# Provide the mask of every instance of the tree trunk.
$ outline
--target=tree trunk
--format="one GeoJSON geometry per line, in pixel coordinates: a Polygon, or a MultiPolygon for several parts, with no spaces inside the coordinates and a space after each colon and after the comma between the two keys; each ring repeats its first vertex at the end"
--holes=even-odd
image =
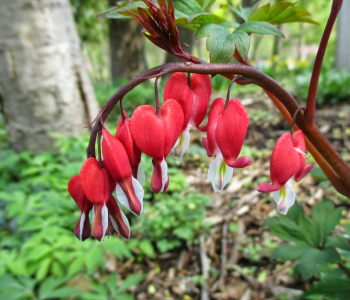
{"type": "Polygon", "coordinates": [[[350,24],[349,18],[350,12],[350,1],[344,1],[339,15],[337,31],[336,54],[336,68],[350,69],[350,30],[349,32],[350,24]]]}
{"type": "Polygon", "coordinates": [[[66,135],[77,135],[83,132],[83,127],[89,124],[96,115],[98,107],[91,84],[84,66],[81,54],[80,43],[73,19],[70,5],[68,0],[0,0],[0,90],[2,101],[2,110],[4,114],[9,137],[14,149],[18,151],[29,150],[39,153],[53,148],[53,139],[49,136],[49,132],[56,132],[66,135]]]}
{"type": "Polygon", "coordinates": [[[110,24],[110,33],[109,33],[111,53],[111,69],[112,79],[115,80],[122,78],[126,78],[130,79],[135,76],[146,70],[147,66],[146,65],[144,42],[145,37],[141,33],[142,28],[136,20],[132,19],[123,20],[117,19],[111,19],[110,24]]]}

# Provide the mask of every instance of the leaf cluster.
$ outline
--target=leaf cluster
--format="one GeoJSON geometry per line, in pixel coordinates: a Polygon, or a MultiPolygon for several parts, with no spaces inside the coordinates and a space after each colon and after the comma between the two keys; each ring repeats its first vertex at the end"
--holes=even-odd
{"type": "MultiPolygon", "coordinates": [[[[210,61],[214,63],[228,63],[236,51],[244,58],[247,56],[250,45],[250,34],[254,33],[263,34],[269,34],[284,37],[283,33],[278,30],[274,25],[293,22],[299,22],[316,23],[309,18],[309,12],[291,2],[285,1],[278,1],[275,5],[268,4],[258,8],[258,3],[252,7],[245,8],[239,7],[229,7],[235,14],[244,20],[244,24],[239,24],[214,14],[209,11],[210,7],[214,4],[215,0],[172,0],[175,10],[175,17],[177,25],[196,30],[196,39],[207,37],[207,48],[210,54],[210,61]]],[[[117,6],[99,14],[99,17],[115,18],[130,17],[130,11],[134,14],[140,13],[137,7],[145,9],[141,23],[147,32],[149,31],[151,23],[146,24],[148,19],[145,15],[148,7],[141,1],[132,2],[124,1],[117,6]]],[[[156,40],[155,44],[169,52],[163,43],[161,47],[156,40]]]]}
{"type": "Polygon", "coordinates": [[[313,276],[320,277],[322,272],[327,272],[329,268],[328,264],[337,264],[341,262],[341,258],[339,253],[339,249],[347,251],[350,251],[350,245],[347,239],[341,236],[330,236],[331,233],[338,224],[341,218],[342,207],[335,208],[333,203],[328,200],[324,200],[315,206],[312,211],[312,217],[307,217],[301,205],[294,205],[287,216],[280,216],[266,219],[265,224],[272,233],[283,240],[294,243],[293,245],[284,245],[277,248],[272,255],[272,259],[280,258],[284,261],[293,260],[296,266],[296,270],[301,274],[303,280],[307,280],[313,276]]]}

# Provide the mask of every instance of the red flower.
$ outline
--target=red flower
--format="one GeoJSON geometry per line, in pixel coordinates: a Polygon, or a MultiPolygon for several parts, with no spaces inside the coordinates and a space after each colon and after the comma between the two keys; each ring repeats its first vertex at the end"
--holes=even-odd
{"type": "Polygon", "coordinates": [[[110,197],[116,185],[115,181],[113,179],[107,169],[100,167],[96,159],[91,157],[85,161],[81,169],[80,174],[80,180],[83,191],[86,196],[94,205],[95,217],[93,225],[93,236],[100,241],[102,241],[105,235],[108,228],[108,212],[106,204],[110,197]]]}
{"type": "Polygon", "coordinates": [[[130,122],[125,111],[124,113],[125,118],[124,123],[121,115],[117,128],[115,137],[122,143],[128,155],[133,177],[137,179],[142,185],[145,181],[145,175],[143,170],[141,166],[139,166],[141,159],[141,150],[137,146],[133,140],[130,129],[130,122]]]}
{"type": "Polygon", "coordinates": [[[243,168],[251,164],[251,159],[247,157],[243,156],[237,159],[242,147],[247,130],[249,121],[248,115],[242,104],[236,99],[230,100],[225,111],[225,100],[222,98],[217,98],[212,105],[209,113],[207,134],[207,138],[203,138],[202,142],[206,150],[209,157],[215,156],[216,160],[211,165],[208,171],[208,176],[213,185],[214,191],[221,191],[227,183],[232,178],[233,172],[233,168],[243,168]]]}
{"type": "Polygon", "coordinates": [[[111,195],[109,201],[107,202],[107,206],[112,226],[116,232],[125,238],[129,238],[130,234],[130,228],[128,220],[125,215],[120,209],[113,195],[111,195]]]}
{"type": "Polygon", "coordinates": [[[148,105],[139,106],[134,112],[130,121],[130,127],[132,136],[134,141],[141,151],[149,156],[153,157],[152,164],[153,162],[154,169],[151,181],[151,187],[155,193],[166,191],[168,185],[169,179],[168,180],[166,158],[178,138],[182,128],[184,119],[184,114],[181,107],[177,101],[170,99],[165,101],[160,110],[160,115],[157,115],[153,107],[148,105]]]}
{"type": "Polygon", "coordinates": [[[209,104],[212,89],[209,75],[197,74],[193,74],[191,77],[191,89],[188,83],[188,78],[184,73],[178,72],[170,76],[165,87],[164,94],[164,99],[174,99],[180,104],[184,114],[184,122],[181,133],[175,145],[173,152],[175,158],[180,159],[187,152],[190,140],[189,130],[194,126],[201,131],[205,131],[207,127],[206,125],[201,127],[199,126],[202,122],[206,114],[209,104]]]}
{"type": "Polygon", "coordinates": [[[117,198],[120,203],[128,208],[132,212],[137,215],[142,214],[143,204],[143,198],[144,192],[141,185],[132,175],[132,171],[127,153],[122,143],[105,129],[102,130],[103,137],[102,146],[102,151],[104,159],[104,164],[118,185],[116,191],[117,198]]]}
{"type": "Polygon", "coordinates": [[[81,211],[81,215],[78,221],[75,226],[74,231],[75,234],[80,241],[83,241],[91,236],[91,227],[89,217],[89,213],[93,206],[93,205],[88,199],[84,193],[81,184],[79,175],[74,175],[70,180],[68,184],[68,190],[71,196],[74,200],[78,206],[81,211]]]}
{"type": "Polygon", "coordinates": [[[274,199],[277,204],[278,211],[282,214],[287,214],[288,210],[295,202],[295,193],[292,184],[293,180],[299,181],[313,168],[313,163],[306,165],[305,152],[306,151],[304,136],[302,130],[297,130],[293,136],[293,142],[290,133],[284,133],[278,140],[271,155],[270,164],[270,173],[272,184],[266,182],[261,184],[258,188],[258,192],[273,192],[274,199]]]}

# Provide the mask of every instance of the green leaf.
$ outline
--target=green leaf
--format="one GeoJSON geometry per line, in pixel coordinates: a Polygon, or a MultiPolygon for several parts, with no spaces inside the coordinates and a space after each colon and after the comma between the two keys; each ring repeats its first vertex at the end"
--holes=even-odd
{"type": "Polygon", "coordinates": [[[298,244],[300,245],[283,245],[278,247],[273,253],[271,257],[271,259],[276,259],[280,258],[284,261],[293,260],[297,258],[302,255],[305,251],[311,248],[309,245],[298,244]]]}
{"type": "Polygon", "coordinates": [[[339,263],[341,259],[340,255],[334,247],[326,247],[321,250],[319,249],[311,248],[305,251],[295,262],[297,271],[302,275],[303,280],[307,280],[313,276],[318,276],[319,278],[321,272],[328,270],[328,263],[332,264],[339,263]]]}
{"type": "Polygon", "coordinates": [[[239,28],[238,26],[237,30],[241,30],[246,32],[249,33],[268,34],[284,37],[283,33],[276,28],[268,22],[256,21],[257,22],[253,22],[243,23],[239,28]]]}
{"type": "Polygon", "coordinates": [[[123,282],[119,287],[117,291],[117,293],[120,293],[139,283],[146,278],[147,274],[130,274],[123,282]]]}
{"type": "Polygon", "coordinates": [[[22,287],[21,284],[19,284],[17,280],[8,274],[4,274],[0,279],[0,290],[2,290],[10,288],[20,288],[22,287]]]}
{"type": "Polygon", "coordinates": [[[303,233],[300,229],[293,221],[284,216],[279,216],[281,217],[274,217],[266,219],[264,224],[269,227],[270,231],[275,235],[283,240],[298,243],[298,244],[307,242],[306,241],[303,233]]]}
{"type": "Polygon", "coordinates": [[[305,238],[308,244],[316,248],[320,247],[321,245],[322,239],[320,231],[319,224],[313,220],[309,218],[304,216],[300,216],[299,221],[299,227],[305,238]]]}
{"type": "Polygon", "coordinates": [[[39,298],[42,299],[48,299],[47,297],[51,294],[54,289],[68,281],[70,278],[71,277],[67,277],[59,278],[50,277],[41,283],[39,290],[39,298]]]}
{"type": "Polygon", "coordinates": [[[97,18],[115,18],[117,19],[122,18],[131,17],[130,13],[126,11],[129,10],[135,13],[138,13],[137,8],[140,7],[146,9],[147,9],[147,5],[142,1],[135,1],[131,2],[128,0],[127,1],[123,1],[118,5],[111,8],[97,15],[97,18]]]}
{"type": "Polygon", "coordinates": [[[316,180],[321,181],[329,181],[327,177],[323,171],[322,170],[322,169],[316,166],[314,166],[310,172],[310,176],[311,174],[316,180]]]}
{"type": "Polygon", "coordinates": [[[342,207],[341,207],[334,209],[334,204],[329,200],[325,199],[314,207],[312,211],[313,219],[318,223],[321,230],[322,237],[325,238],[330,234],[339,222],[341,218],[342,211],[342,207]]]}
{"type": "Polygon", "coordinates": [[[83,270],[84,267],[85,257],[82,253],[82,255],[78,255],[73,261],[70,265],[68,271],[68,275],[70,276],[75,274],[83,270]]]}
{"type": "Polygon", "coordinates": [[[337,276],[337,278],[326,278],[328,277],[323,278],[318,282],[314,282],[312,288],[304,293],[302,296],[302,299],[307,299],[311,296],[320,296],[325,299],[338,300],[344,300],[349,298],[350,292],[350,288],[349,281],[348,277],[343,277],[337,276]]]}
{"type": "Polygon", "coordinates": [[[201,26],[197,31],[196,35],[196,39],[204,37],[208,37],[206,45],[209,52],[210,58],[211,63],[226,63],[232,58],[237,46],[237,50],[241,55],[242,57],[246,57],[250,46],[250,42],[248,34],[242,31],[237,30],[232,33],[226,28],[222,26],[215,24],[207,24],[201,26]]]}
{"type": "Polygon", "coordinates": [[[202,5],[202,9],[205,11],[208,11],[214,3],[216,1],[214,0],[204,0],[202,5]]]}
{"type": "Polygon", "coordinates": [[[101,266],[105,265],[104,264],[105,259],[102,252],[102,248],[98,245],[89,250],[85,256],[85,262],[87,269],[87,273],[90,274],[98,267],[101,266]]]}
{"type": "Polygon", "coordinates": [[[40,298],[40,300],[43,299],[62,299],[69,298],[72,296],[81,294],[81,290],[71,287],[62,287],[50,292],[45,298],[40,298]]]}
{"type": "Polygon", "coordinates": [[[53,249],[51,246],[47,245],[44,244],[36,247],[31,250],[26,256],[27,259],[30,260],[36,261],[40,259],[46,255],[51,253],[53,249]]]}
{"type": "Polygon", "coordinates": [[[253,7],[248,7],[242,8],[240,5],[239,8],[234,8],[236,7],[229,6],[231,10],[244,20],[246,22],[248,22],[248,20],[253,11],[255,11],[257,8],[259,4],[260,3],[256,3],[253,7]]]}
{"type": "Polygon", "coordinates": [[[308,11],[300,7],[295,7],[295,3],[288,2],[284,2],[280,2],[273,5],[268,4],[259,8],[253,12],[251,14],[248,21],[250,22],[257,21],[264,21],[268,22],[272,24],[280,24],[292,22],[303,22],[317,24],[317,23],[305,16],[309,16],[310,14],[308,11]]]}
{"type": "Polygon", "coordinates": [[[350,251],[350,245],[348,241],[348,240],[343,237],[340,237],[334,236],[332,237],[328,237],[326,240],[326,246],[333,246],[333,247],[348,251],[350,251]]]}
{"type": "Polygon", "coordinates": [[[231,21],[222,21],[224,22],[220,22],[216,24],[229,29],[235,28],[237,28],[241,25],[239,23],[231,21]]]}
{"type": "Polygon", "coordinates": [[[156,254],[153,247],[152,243],[148,240],[142,240],[139,246],[141,251],[148,256],[152,258],[155,258],[156,256],[156,254]]]}
{"type": "Polygon", "coordinates": [[[294,222],[296,224],[300,223],[299,222],[299,218],[302,216],[304,216],[304,210],[303,206],[298,203],[295,203],[289,210],[287,215],[285,216],[294,222]]]}
{"type": "Polygon", "coordinates": [[[46,276],[48,272],[51,263],[51,259],[50,258],[46,258],[41,262],[39,267],[36,273],[36,278],[38,281],[42,281],[46,276]]]}

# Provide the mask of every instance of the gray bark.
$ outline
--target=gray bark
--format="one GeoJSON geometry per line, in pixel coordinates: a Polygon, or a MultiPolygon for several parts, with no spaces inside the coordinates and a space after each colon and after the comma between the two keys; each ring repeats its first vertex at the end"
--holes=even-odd
{"type": "Polygon", "coordinates": [[[116,80],[122,78],[126,78],[130,79],[146,70],[147,66],[146,65],[144,41],[145,37],[141,34],[142,28],[136,20],[132,19],[123,20],[117,19],[110,19],[110,33],[109,33],[111,53],[111,67],[112,79],[116,80]]]}
{"type": "Polygon", "coordinates": [[[350,25],[349,14],[350,16],[350,0],[345,0],[347,1],[343,1],[343,4],[339,14],[338,24],[337,31],[336,56],[336,68],[350,69],[350,25]]]}
{"type": "Polygon", "coordinates": [[[53,149],[53,140],[49,136],[49,132],[58,132],[65,135],[77,135],[83,132],[82,128],[90,123],[97,113],[98,108],[93,89],[83,63],[79,40],[68,0],[0,0],[0,93],[2,93],[2,107],[10,140],[15,150],[30,150],[36,153],[53,149]]]}

